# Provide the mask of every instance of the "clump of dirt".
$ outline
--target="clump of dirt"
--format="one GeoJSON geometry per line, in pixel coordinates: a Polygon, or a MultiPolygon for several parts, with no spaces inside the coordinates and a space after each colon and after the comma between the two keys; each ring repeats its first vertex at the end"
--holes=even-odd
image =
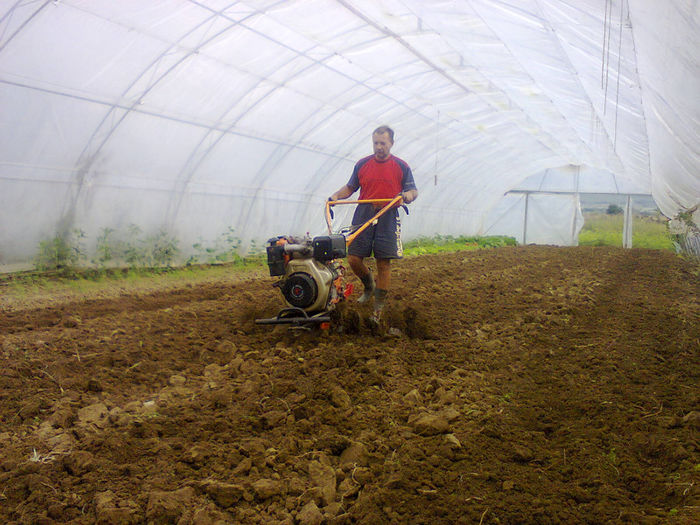
{"type": "Polygon", "coordinates": [[[365,323],[372,308],[358,306],[353,298],[338,311],[330,329],[311,332],[255,325],[254,318],[274,316],[284,303],[268,278],[212,283],[144,294],[4,307],[0,321],[0,522],[9,523],[347,524],[352,523],[697,523],[700,504],[699,385],[700,312],[697,270],[668,252],[599,248],[521,247],[405,259],[394,266],[394,285],[378,331],[365,323]]]}
{"type": "Polygon", "coordinates": [[[407,306],[402,312],[404,332],[409,338],[428,339],[434,339],[436,338],[435,334],[437,327],[432,326],[431,319],[420,310],[410,306],[407,306]]]}

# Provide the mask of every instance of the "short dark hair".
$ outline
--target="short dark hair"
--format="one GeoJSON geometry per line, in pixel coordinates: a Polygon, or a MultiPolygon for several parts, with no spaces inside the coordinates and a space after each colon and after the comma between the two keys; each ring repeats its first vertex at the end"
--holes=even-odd
{"type": "Polygon", "coordinates": [[[374,130],[373,135],[375,134],[379,134],[388,133],[389,136],[392,143],[394,142],[394,133],[393,129],[386,125],[382,125],[374,130]]]}

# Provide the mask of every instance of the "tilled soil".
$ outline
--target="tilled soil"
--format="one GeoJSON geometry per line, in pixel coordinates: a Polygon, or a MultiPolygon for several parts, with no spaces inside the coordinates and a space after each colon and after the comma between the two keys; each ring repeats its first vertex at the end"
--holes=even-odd
{"type": "Polygon", "coordinates": [[[369,313],[350,298],[339,321],[330,330],[310,332],[255,326],[254,318],[273,316],[284,303],[268,277],[73,302],[3,306],[0,326],[0,523],[300,524],[700,523],[700,358],[700,309],[697,265],[661,251],[596,248],[517,247],[406,259],[394,265],[394,282],[383,326],[377,331],[364,321],[369,313]]]}

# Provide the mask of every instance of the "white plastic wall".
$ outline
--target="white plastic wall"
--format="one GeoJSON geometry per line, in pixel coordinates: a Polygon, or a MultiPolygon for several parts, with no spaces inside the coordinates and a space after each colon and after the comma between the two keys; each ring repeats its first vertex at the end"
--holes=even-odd
{"type": "MultiPolygon", "coordinates": [[[[396,129],[395,154],[410,162],[421,194],[404,223],[405,236],[483,233],[487,216],[507,192],[531,176],[569,164],[603,172],[620,188],[624,179],[649,189],[667,216],[695,207],[700,200],[698,123],[700,119],[699,37],[700,7],[694,0],[470,0],[465,2],[409,0],[201,0],[67,0],[47,1],[0,0],[0,265],[30,262],[40,241],[72,229],[84,230],[88,247],[105,228],[124,229],[135,224],[145,232],[165,231],[179,240],[181,250],[233,228],[246,243],[279,234],[324,231],[322,207],[327,196],[347,181],[355,161],[371,152],[370,131],[382,123],[396,129]]],[[[558,229],[559,218],[543,216],[540,227],[558,229]]]]}
{"type": "Polygon", "coordinates": [[[579,197],[575,195],[530,194],[524,193],[520,194],[508,194],[492,211],[483,230],[486,235],[502,235],[514,237],[519,244],[542,244],[562,246],[578,246],[578,235],[583,225],[583,216],[581,212],[579,197]]]}

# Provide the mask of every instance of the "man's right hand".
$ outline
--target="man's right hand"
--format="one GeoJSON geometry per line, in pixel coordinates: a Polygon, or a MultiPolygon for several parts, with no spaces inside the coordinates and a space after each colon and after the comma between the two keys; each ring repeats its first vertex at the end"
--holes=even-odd
{"type": "Polygon", "coordinates": [[[414,190],[410,190],[406,191],[402,191],[400,194],[402,198],[403,204],[409,204],[414,201],[417,196],[417,192],[414,190]]]}

